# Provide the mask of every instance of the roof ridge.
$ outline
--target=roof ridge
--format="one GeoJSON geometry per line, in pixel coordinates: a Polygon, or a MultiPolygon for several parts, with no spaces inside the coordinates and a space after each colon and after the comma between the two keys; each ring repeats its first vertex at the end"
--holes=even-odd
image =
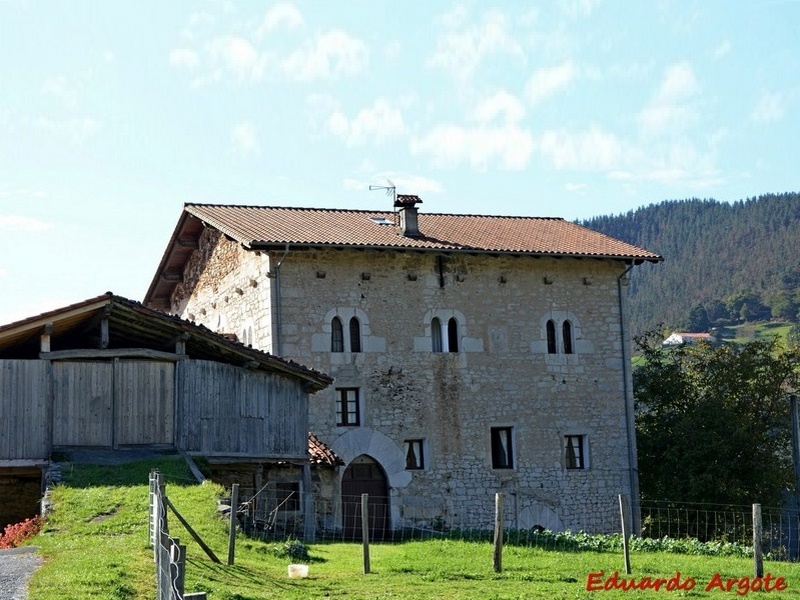
{"type": "MultiPolygon", "coordinates": [[[[237,204],[185,202],[184,207],[228,208],[241,209],[264,209],[331,212],[336,213],[350,213],[359,214],[370,213],[381,214],[398,212],[395,210],[356,209],[321,207],[287,206],[271,205],[237,204]]],[[[562,217],[526,215],[508,215],[465,213],[431,212],[420,211],[420,216],[442,216],[505,219],[530,219],[559,221],[570,222],[562,217]]]]}

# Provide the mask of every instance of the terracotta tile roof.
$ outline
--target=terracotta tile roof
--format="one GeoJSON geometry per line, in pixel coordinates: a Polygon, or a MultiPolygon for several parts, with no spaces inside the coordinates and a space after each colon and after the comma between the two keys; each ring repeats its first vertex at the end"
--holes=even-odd
{"type": "Polygon", "coordinates": [[[308,436],[310,460],[312,464],[329,466],[334,467],[338,465],[343,465],[344,461],[337,455],[325,444],[318,439],[314,434],[309,432],[308,436]]]}
{"type": "Polygon", "coordinates": [[[281,247],[286,244],[317,246],[327,245],[357,247],[408,248],[424,250],[517,253],[564,256],[608,258],[657,262],[663,259],[659,255],[559,218],[522,217],[419,213],[418,220],[421,237],[404,237],[395,226],[397,215],[392,212],[281,207],[186,204],[185,211],[248,247],[281,247]]]}

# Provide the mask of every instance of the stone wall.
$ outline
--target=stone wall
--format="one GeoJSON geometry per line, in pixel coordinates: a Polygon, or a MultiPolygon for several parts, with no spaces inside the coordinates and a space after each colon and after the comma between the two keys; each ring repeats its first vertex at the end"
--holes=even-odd
{"type": "Polygon", "coordinates": [[[0,533],[5,529],[6,525],[18,523],[30,518],[38,516],[40,512],[40,504],[42,496],[42,477],[40,469],[0,469],[0,533]]]}
{"type": "Polygon", "coordinates": [[[280,288],[282,355],[336,377],[335,385],[311,397],[310,428],[348,463],[363,453],[379,460],[389,482],[392,526],[420,519],[491,523],[494,493],[501,490],[513,498],[513,521],[521,528],[579,529],[606,531],[617,530],[617,493],[631,493],[625,409],[626,397],[617,277],[624,271],[623,263],[612,261],[388,251],[324,249],[268,254],[248,251],[220,236],[205,236],[198,257],[207,256],[207,265],[191,262],[184,288],[175,291],[174,309],[212,328],[237,333],[253,325],[253,345],[272,351],[272,333],[278,325],[274,307],[278,303],[275,278],[268,275],[270,265],[281,259],[280,288]],[[362,352],[331,352],[331,319],[338,315],[346,324],[354,315],[361,325],[362,352]],[[336,426],[337,387],[359,389],[360,427],[336,426]],[[492,427],[511,428],[514,464],[512,469],[493,468],[490,431],[492,427]],[[447,322],[451,317],[458,322],[458,352],[433,353],[432,318],[447,322]],[[573,353],[548,353],[547,321],[554,321],[559,333],[565,320],[571,324],[573,353]],[[564,441],[566,435],[583,436],[588,469],[567,469],[564,441]],[[406,470],[404,440],[423,439],[426,462],[423,470],[406,470]],[[241,288],[253,276],[256,285],[241,288]]]}

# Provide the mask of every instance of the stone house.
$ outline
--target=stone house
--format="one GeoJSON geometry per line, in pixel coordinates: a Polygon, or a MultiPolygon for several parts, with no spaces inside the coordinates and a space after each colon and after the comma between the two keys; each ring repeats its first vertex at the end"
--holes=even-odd
{"type": "Polygon", "coordinates": [[[369,492],[376,521],[374,535],[412,525],[491,528],[495,491],[509,496],[508,522],[511,527],[609,531],[618,529],[618,494],[639,495],[624,285],[634,264],[662,261],[660,256],[561,219],[421,213],[419,197],[399,195],[393,211],[373,211],[186,204],[143,302],[240,339],[245,343],[334,376],[334,384],[310,399],[310,429],[345,462],[336,476],[320,481],[323,496],[334,499],[328,514],[318,515],[319,527],[357,531],[359,523],[348,501],[369,492]]]}

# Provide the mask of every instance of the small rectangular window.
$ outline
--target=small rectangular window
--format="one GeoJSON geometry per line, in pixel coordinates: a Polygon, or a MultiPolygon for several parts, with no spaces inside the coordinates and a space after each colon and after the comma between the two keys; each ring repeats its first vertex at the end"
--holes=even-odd
{"type": "Polygon", "coordinates": [[[425,468],[425,461],[423,439],[411,439],[405,441],[406,465],[406,470],[421,470],[425,468]]]}
{"type": "Polygon", "coordinates": [[[336,388],[337,400],[337,426],[360,426],[360,413],[359,388],[336,388]]]}
{"type": "Polygon", "coordinates": [[[496,469],[512,469],[514,465],[513,450],[512,427],[492,427],[491,433],[492,467],[496,469]]]}
{"type": "Polygon", "coordinates": [[[276,508],[280,511],[300,511],[300,486],[299,482],[276,482],[276,508]]]}
{"type": "Polygon", "coordinates": [[[587,468],[586,453],[586,436],[580,435],[567,435],[565,438],[565,464],[567,469],[583,469],[587,468]]]}

